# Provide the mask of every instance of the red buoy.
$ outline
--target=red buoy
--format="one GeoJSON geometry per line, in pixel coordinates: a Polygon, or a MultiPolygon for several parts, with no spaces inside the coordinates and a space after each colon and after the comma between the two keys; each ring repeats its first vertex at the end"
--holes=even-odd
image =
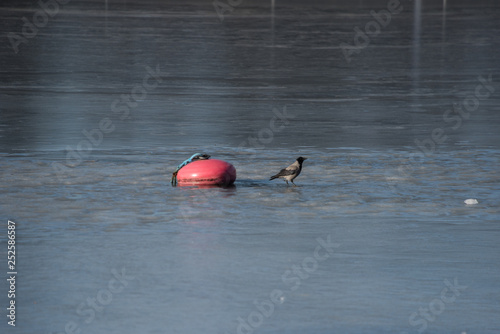
{"type": "Polygon", "coordinates": [[[227,186],[232,184],[236,179],[236,170],[232,164],[221,160],[213,159],[209,159],[207,160],[200,160],[192,162],[183,167],[178,171],[177,178],[177,182],[179,186],[188,185],[214,185],[227,186]]]}

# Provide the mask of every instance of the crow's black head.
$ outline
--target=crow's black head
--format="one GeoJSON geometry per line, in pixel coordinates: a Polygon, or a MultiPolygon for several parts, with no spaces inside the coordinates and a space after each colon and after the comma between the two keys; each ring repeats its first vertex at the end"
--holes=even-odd
{"type": "Polygon", "coordinates": [[[298,160],[297,161],[300,163],[304,163],[302,162],[304,161],[308,158],[300,157],[296,159],[298,160]]]}

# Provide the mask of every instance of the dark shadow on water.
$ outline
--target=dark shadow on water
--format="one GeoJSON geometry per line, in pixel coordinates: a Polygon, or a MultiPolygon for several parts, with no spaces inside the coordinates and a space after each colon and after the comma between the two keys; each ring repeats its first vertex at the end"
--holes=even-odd
{"type": "Polygon", "coordinates": [[[283,190],[286,192],[293,192],[295,188],[295,190],[299,190],[304,186],[300,184],[298,184],[295,186],[291,183],[287,185],[284,181],[276,181],[258,180],[244,179],[246,180],[241,180],[237,181],[238,185],[239,186],[243,187],[264,188],[268,188],[272,187],[277,189],[281,191],[283,190]]]}
{"type": "Polygon", "coordinates": [[[237,186],[246,187],[264,187],[268,185],[268,182],[264,180],[256,180],[248,179],[244,179],[242,180],[238,180],[235,182],[239,185],[237,186]]]}
{"type": "Polygon", "coordinates": [[[186,190],[201,189],[214,189],[212,188],[220,189],[224,190],[229,193],[231,192],[235,192],[237,188],[235,184],[227,185],[203,185],[189,184],[191,185],[183,184],[178,184],[176,185],[172,185],[172,187],[186,190]]]}

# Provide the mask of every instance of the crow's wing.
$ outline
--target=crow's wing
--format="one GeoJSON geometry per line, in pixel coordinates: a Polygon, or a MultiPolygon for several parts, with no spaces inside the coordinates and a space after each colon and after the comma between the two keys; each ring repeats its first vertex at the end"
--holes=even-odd
{"type": "Polygon", "coordinates": [[[295,166],[290,166],[286,168],[281,170],[280,172],[275,175],[274,176],[274,177],[278,177],[291,175],[295,173],[296,173],[298,168],[295,166]]]}

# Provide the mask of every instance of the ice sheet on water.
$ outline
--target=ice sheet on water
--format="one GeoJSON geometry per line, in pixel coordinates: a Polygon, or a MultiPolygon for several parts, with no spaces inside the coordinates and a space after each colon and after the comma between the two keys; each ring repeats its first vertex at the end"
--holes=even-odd
{"type": "Polygon", "coordinates": [[[178,206],[182,204],[187,213],[211,216],[215,219],[232,219],[228,212],[237,212],[246,217],[273,215],[285,219],[293,219],[309,212],[322,216],[347,216],[354,214],[385,216],[417,215],[422,216],[478,215],[486,219],[495,219],[493,214],[499,212],[495,197],[500,188],[496,167],[500,158],[497,151],[464,152],[460,151],[443,152],[437,156],[428,158],[420,164],[409,164],[406,157],[410,152],[362,150],[323,150],[307,148],[294,152],[287,150],[262,151],[252,159],[240,158],[251,153],[240,150],[233,153],[227,148],[203,149],[214,157],[228,161],[236,166],[238,177],[233,190],[201,189],[170,186],[171,173],[180,161],[194,151],[190,148],[180,148],[176,151],[160,150],[141,155],[137,152],[97,152],[93,159],[71,168],[59,179],[49,160],[17,157],[2,159],[4,207],[13,209],[21,198],[32,210],[32,218],[37,216],[36,211],[44,207],[55,206],[59,208],[50,212],[50,219],[60,220],[68,214],[65,210],[71,200],[77,201],[71,205],[89,210],[108,210],[135,215],[137,210],[149,217],[154,216],[156,211],[173,213],[167,219],[175,218],[178,213],[178,206]],[[288,186],[281,180],[268,181],[269,177],[295,160],[298,155],[307,156],[301,175],[295,180],[297,187],[288,186]],[[460,211],[460,205],[468,195],[478,196],[478,208],[488,209],[474,212],[460,211]],[[469,170],[482,171],[472,175],[469,170]]]}

